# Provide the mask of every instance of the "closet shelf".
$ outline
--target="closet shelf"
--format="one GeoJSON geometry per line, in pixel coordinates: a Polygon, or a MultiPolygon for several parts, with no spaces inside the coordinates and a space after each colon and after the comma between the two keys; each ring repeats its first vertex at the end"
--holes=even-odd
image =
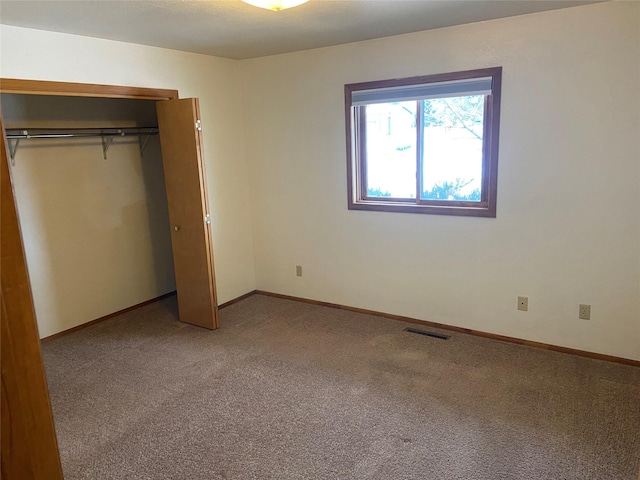
{"type": "Polygon", "coordinates": [[[15,157],[19,144],[21,140],[42,139],[75,138],[101,137],[103,152],[103,158],[107,160],[107,152],[114,138],[128,136],[135,136],[139,137],[140,153],[143,157],[144,150],[150,137],[160,134],[158,127],[124,127],[120,128],[111,127],[107,128],[12,128],[6,129],[6,137],[8,141],[12,167],[15,166],[15,157]]]}

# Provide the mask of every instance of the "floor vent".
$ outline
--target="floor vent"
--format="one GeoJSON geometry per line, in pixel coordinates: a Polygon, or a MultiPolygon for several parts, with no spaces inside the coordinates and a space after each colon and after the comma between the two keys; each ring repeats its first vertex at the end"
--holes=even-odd
{"type": "Polygon", "coordinates": [[[414,328],[409,327],[404,330],[405,331],[421,335],[427,336],[444,340],[448,340],[451,336],[447,335],[431,332],[421,330],[414,328]]]}

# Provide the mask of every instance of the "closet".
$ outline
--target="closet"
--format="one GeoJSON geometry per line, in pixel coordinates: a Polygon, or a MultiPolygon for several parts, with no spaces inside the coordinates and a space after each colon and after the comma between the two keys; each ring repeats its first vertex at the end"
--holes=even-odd
{"type": "Polygon", "coordinates": [[[163,100],[101,96],[76,96],[7,92],[4,80],[1,97],[4,132],[9,152],[13,184],[41,336],[46,337],[177,289],[180,319],[186,322],[213,329],[218,326],[209,211],[202,148],[202,136],[197,99],[163,100]]]}

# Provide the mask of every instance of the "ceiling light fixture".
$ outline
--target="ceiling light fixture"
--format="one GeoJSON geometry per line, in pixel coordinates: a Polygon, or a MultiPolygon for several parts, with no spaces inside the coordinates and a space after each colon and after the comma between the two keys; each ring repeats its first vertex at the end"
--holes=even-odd
{"type": "Polygon", "coordinates": [[[251,5],[258,7],[275,11],[278,11],[297,6],[307,2],[308,0],[241,0],[244,2],[251,5]]]}

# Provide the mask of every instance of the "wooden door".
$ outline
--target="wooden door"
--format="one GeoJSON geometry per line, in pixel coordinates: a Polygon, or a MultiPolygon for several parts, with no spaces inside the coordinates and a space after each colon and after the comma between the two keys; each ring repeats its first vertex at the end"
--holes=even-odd
{"type": "Polygon", "coordinates": [[[0,117],[0,128],[2,132],[0,163],[1,191],[1,244],[0,248],[1,276],[1,433],[1,480],[35,480],[39,479],[62,480],[62,473],[41,353],[39,337],[15,203],[11,178],[7,161],[7,141],[0,117]]]}
{"type": "Polygon", "coordinates": [[[218,311],[216,294],[212,243],[204,161],[202,151],[202,134],[200,126],[199,104],[198,99],[181,99],[157,102],[157,112],[171,230],[173,255],[180,319],[185,322],[211,329],[218,328],[218,311]]]}

